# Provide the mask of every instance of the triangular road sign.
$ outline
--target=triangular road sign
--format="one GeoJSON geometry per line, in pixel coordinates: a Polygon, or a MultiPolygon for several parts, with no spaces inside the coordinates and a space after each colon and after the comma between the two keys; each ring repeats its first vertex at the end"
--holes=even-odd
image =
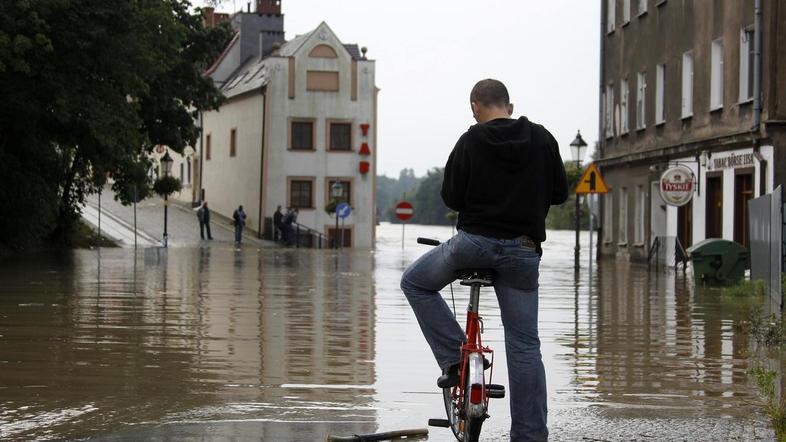
{"type": "Polygon", "coordinates": [[[594,163],[591,163],[586,169],[580,179],[576,187],[575,192],[577,194],[603,194],[608,193],[608,189],[600,173],[594,163]]]}

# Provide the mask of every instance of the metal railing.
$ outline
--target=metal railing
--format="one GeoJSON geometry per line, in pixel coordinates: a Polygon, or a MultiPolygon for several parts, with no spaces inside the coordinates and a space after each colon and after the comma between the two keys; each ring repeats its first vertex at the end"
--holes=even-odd
{"type": "Polygon", "coordinates": [[[296,222],[293,222],[294,230],[294,241],[293,245],[297,248],[301,247],[320,248],[320,249],[328,245],[328,239],[326,235],[314,229],[296,222]]]}
{"type": "MultiPolygon", "coordinates": [[[[674,248],[673,253],[673,268],[676,273],[679,264],[682,263],[682,269],[684,274],[687,270],[687,268],[689,257],[686,251],[680,241],[678,237],[661,237],[659,236],[654,238],[653,242],[649,250],[648,257],[648,265],[651,265],[654,258],[656,271],[661,263],[661,255],[665,259],[669,252],[669,246],[672,240],[674,248]]],[[[668,262],[664,262],[664,267],[667,267],[672,263],[668,262]]]]}

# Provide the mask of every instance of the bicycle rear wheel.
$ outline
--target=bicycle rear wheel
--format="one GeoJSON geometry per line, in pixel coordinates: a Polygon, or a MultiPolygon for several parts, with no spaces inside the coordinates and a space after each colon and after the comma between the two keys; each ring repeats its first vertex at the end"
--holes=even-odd
{"type": "Polygon", "coordinates": [[[454,397],[453,391],[454,387],[443,388],[443,398],[450,427],[456,439],[463,442],[463,425],[460,411],[458,408],[458,394],[454,397]]]}

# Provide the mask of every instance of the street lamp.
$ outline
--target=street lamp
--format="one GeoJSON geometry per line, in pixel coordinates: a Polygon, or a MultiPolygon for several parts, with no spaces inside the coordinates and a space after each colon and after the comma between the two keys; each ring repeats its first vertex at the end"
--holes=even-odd
{"type": "MultiPolygon", "coordinates": [[[[336,206],[338,205],[339,201],[343,195],[343,187],[339,181],[335,181],[331,187],[331,193],[336,202],[336,206]]],[[[338,210],[335,210],[336,214],[336,225],[334,233],[334,248],[339,249],[339,219],[338,210]]]]}
{"type": "MultiPolygon", "coordinates": [[[[574,190],[575,204],[575,239],[574,258],[575,262],[574,267],[577,272],[579,267],[580,243],[579,245],[580,222],[580,207],[578,193],[577,195],[574,190]]],[[[576,138],[570,143],[571,151],[573,158],[576,162],[576,168],[579,169],[583,156],[583,150],[586,148],[587,144],[583,139],[579,131],[577,131],[576,138]]]]}
{"type": "MultiPolygon", "coordinates": [[[[160,161],[161,163],[163,173],[165,177],[169,177],[171,173],[172,166],[174,161],[167,151],[161,159],[160,161]]],[[[168,247],[168,235],[167,231],[168,209],[168,196],[166,193],[164,196],[165,203],[164,212],[164,228],[163,239],[164,247],[168,247]]]]}

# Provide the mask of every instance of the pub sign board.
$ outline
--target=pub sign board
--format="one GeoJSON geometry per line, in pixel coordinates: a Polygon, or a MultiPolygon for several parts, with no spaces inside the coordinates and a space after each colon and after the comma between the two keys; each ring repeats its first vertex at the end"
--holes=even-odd
{"type": "Polygon", "coordinates": [[[694,175],[691,169],[682,165],[678,165],[668,169],[661,175],[660,184],[660,193],[663,201],[670,205],[679,207],[685,205],[692,199],[694,187],[694,175]]]}

